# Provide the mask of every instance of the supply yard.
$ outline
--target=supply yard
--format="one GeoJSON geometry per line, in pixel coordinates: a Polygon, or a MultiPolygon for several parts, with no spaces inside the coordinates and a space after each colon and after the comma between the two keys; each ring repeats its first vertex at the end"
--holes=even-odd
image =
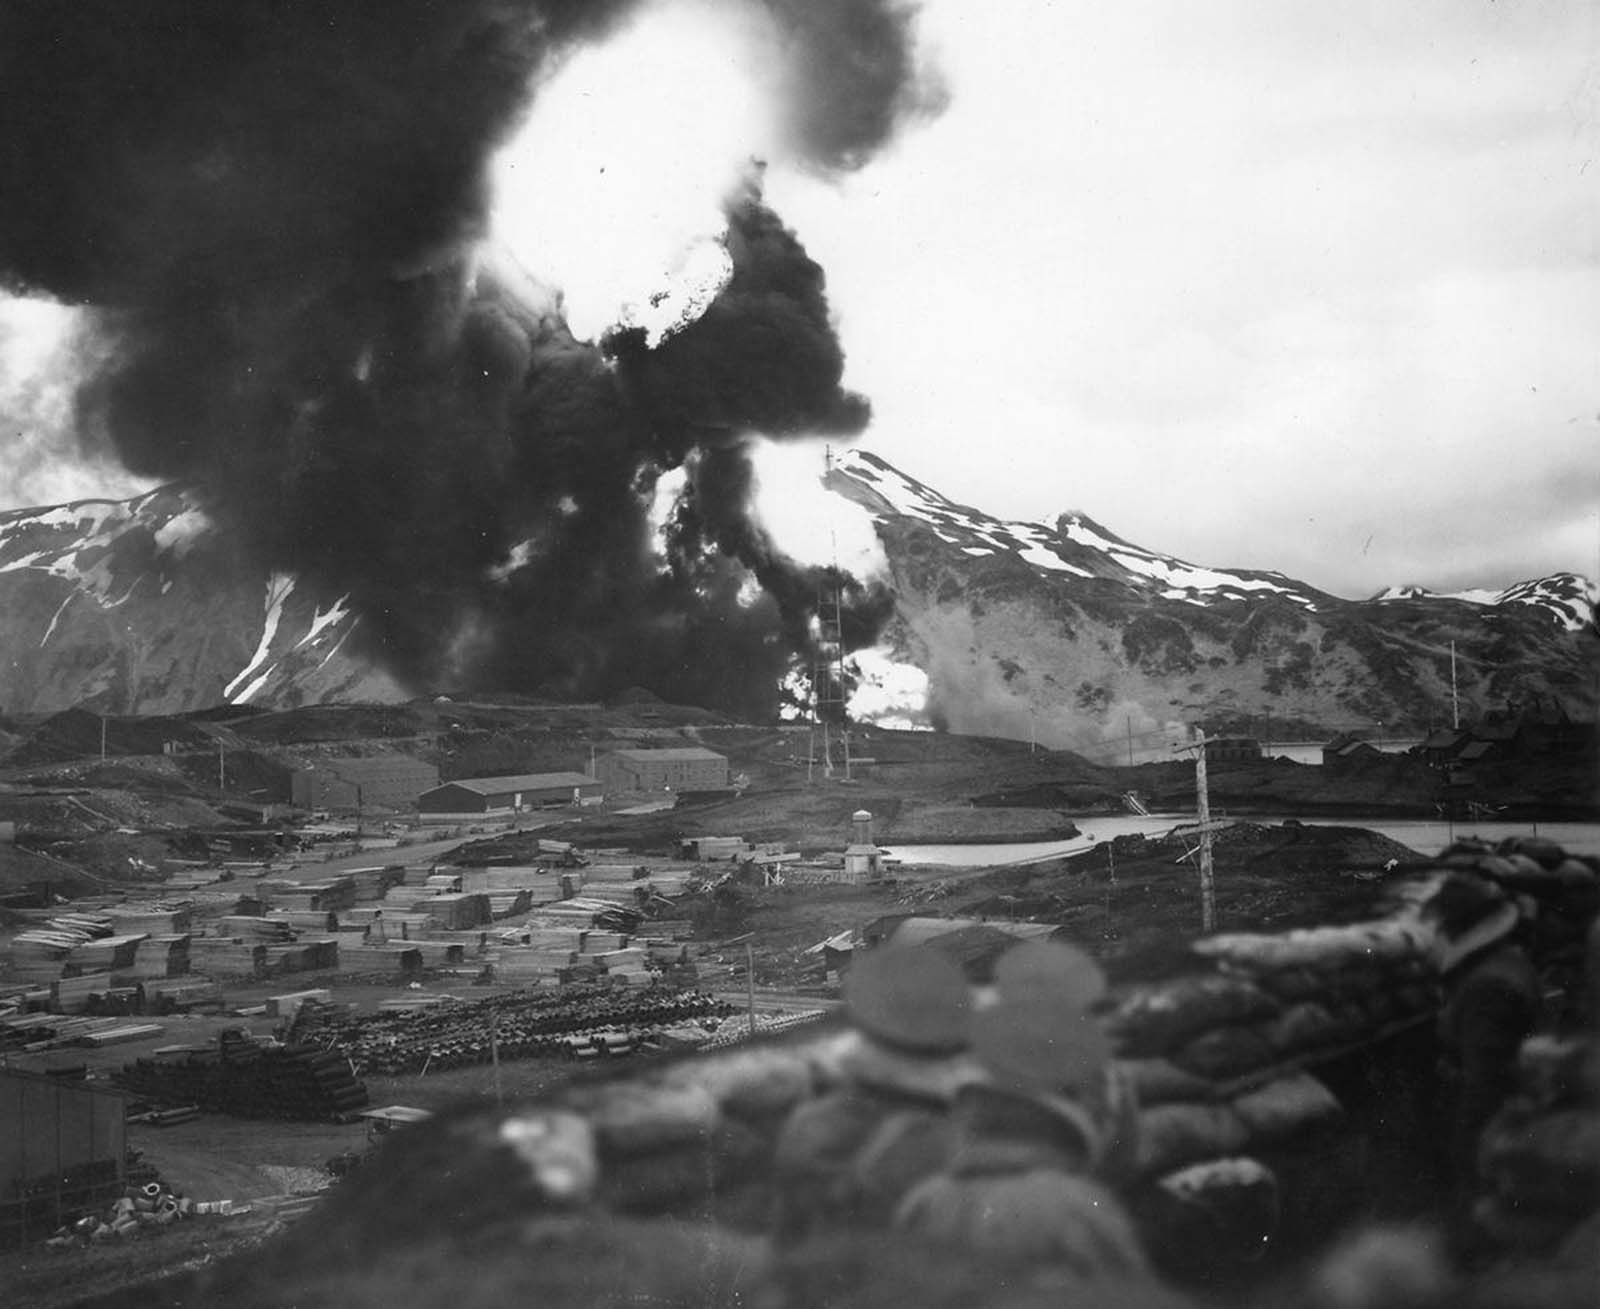
{"type": "MultiPolygon", "coordinates": [[[[1286,1189],[1286,1221],[1302,1246],[1332,1210],[1417,1215],[1436,1203],[1436,1178],[1400,1147],[1419,1120],[1380,1110],[1374,1095],[1412,1105],[1441,991],[1415,934],[1394,927],[1408,891],[1439,870],[1433,855],[1360,827],[1222,817],[1211,824],[1214,932],[1202,935],[1198,829],[1180,815],[1096,842],[1079,837],[1133,789],[1081,765],[982,741],[879,742],[876,775],[804,785],[795,774],[792,739],[754,732],[721,740],[734,765],[763,784],[689,805],[629,796],[435,822],[395,812],[378,822],[284,812],[267,828],[205,819],[191,827],[139,780],[159,764],[122,765],[114,779],[134,789],[90,787],[71,797],[13,789],[13,811],[55,814],[57,836],[10,848],[10,866],[51,872],[0,907],[0,1072],[91,1093],[127,1117],[124,1153],[98,1160],[93,1197],[45,1181],[53,1170],[23,1159],[29,1206],[8,1208],[0,1263],[39,1304],[66,1304],[124,1277],[149,1276],[275,1237],[310,1207],[326,1206],[386,1157],[388,1134],[429,1130],[411,1119],[466,1102],[559,1102],[609,1122],[600,1085],[677,1086],[703,1063],[720,1096],[755,1097],[733,1047],[759,1036],[753,1051],[825,1051],[840,1031],[839,984],[858,955],[894,941],[939,951],[980,982],[1020,941],[1072,942],[1099,959],[1116,989],[1102,1020],[1142,1106],[1140,1178],[1165,1178],[1245,1152],[1269,1159],[1286,1189]],[[891,857],[914,840],[1011,841],[1077,838],[1074,851],[1007,866],[916,865],[891,857]],[[145,1169],[186,1206],[158,1227],[113,1210],[145,1169]],[[1358,1179],[1315,1142],[1354,1132],[1377,1161],[1358,1179]]],[[[623,1170],[605,1184],[724,1215],[767,1202],[759,1157],[684,1166],[720,1178],[714,1203],[656,1174],[664,1155],[637,1177],[622,1136],[607,1147],[623,1170]]],[[[1557,862],[1518,892],[1573,902],[1541,919],[1556,936],[1593,912],[1592,872],[1557,862]]],[[[798,1053],[782,1084],[828,1076],[826,1056],[798,1053]]],[[[113,780],[80,767],[76,781],[113,780]]]]}

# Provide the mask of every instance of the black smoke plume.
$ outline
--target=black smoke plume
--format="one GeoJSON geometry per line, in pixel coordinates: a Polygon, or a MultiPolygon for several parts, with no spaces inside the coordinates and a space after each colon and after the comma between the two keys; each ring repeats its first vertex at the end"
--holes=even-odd
{"type": "MultiPolygon", "coordinates": [[[[79,393],[80,429],[90,451],[110,450],[140,476],[197,481],[211,513],[246,554],[352,602],[369,652],[418,689],[452,684],[596,696],[631,685],[752,715],[770,711],[777,679],[795,654],[812,652],[818,596],[843,587],[853,643],[869,642],[888,613],[884,594],[801,569],[778,553],[750,517],[747,437],[858,433],[869,417],[866,400],[841,388],[843,356],[829,318],[822,271],[752,188],[730,202],[732,279],[700,319],[651,349],[637,332],[620,332],[600,349],[574,340],[557,310],[477,263],[487,215],[486,161],[523,115],[535,75],[564,48],[603,37],[638,6],[625,0],[304,0],[13,0],[0,14],[0,285],[97,307],[97,361],[79,393]],[[665,565],[647,515],[656,478],[688,463],[691,490],[666,530],[665,565]]],[[[787,36],[791,82],[819,103],[797,109],[795,133],[819,168],[856,167],[929,97],[915,80],[907,7],[878,0],[744,0],[767,9],[787,36]]]]}

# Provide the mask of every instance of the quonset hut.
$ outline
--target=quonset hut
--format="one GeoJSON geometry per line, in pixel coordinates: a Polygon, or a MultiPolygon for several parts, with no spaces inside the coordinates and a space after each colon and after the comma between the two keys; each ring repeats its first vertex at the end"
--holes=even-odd
{"type": "Polygon", "coordinates": [[[445,783],[423,793],[417,800],[419,813],[427,815],[478,815],[499,812],[518,812],[526,809],[573,804],[599,803],[603,793],[602,783],[594,777],[578,772],[551,773],[465,779],[445,783]]]}

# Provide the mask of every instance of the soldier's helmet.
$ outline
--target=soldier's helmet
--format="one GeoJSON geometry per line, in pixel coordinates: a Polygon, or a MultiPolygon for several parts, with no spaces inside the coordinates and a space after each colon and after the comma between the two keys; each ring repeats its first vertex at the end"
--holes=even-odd
{"type": "Polygon", "coordinates": [[[866,952],[852,963],[842,988],[851,1021],[861,1033],[900,1053],[925,1056],[952,1056],[967,1049],[971,1039],[972,994],[962,970],[945,956],[927,948],[885,946],[866,952]]]}
{"type": "Polygon", "coordinates": [[[984,1069],[987,1085],[976,1092],[979,1097],[1000,1096],[1027,1102],[1079,1135],[1090,1163],[1097,1162],[1108,1144],[1109,1079],[1112,1055],[1111,1044],[1091,1008],[1105,993],[1105,979],[1097,964],[1083,952],[1062,944],[1035,942],[1016,947],[1000,959],[995,972],[996,1001],[974,1026],[973,1054],[984,1069]]]}

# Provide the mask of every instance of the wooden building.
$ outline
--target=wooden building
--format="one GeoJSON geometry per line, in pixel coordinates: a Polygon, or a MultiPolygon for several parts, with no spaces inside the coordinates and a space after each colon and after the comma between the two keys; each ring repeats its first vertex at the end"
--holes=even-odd
{"type": "Polygon", "coordinates": [[[599,802],[603,793],[602,783],[594,777],[576,771],[455,780],[439,785],[417,797],[418,812],[424,814],[483,814],[599,802]]]}
{"type": "Polygon", "coordinates": [[[601,757],[596,766],[596,772],[607,792],[696,791],[726,790],[729,786],[729,766],[727,757],[701,746],[650,749],[620,749],[601,757]]]}

